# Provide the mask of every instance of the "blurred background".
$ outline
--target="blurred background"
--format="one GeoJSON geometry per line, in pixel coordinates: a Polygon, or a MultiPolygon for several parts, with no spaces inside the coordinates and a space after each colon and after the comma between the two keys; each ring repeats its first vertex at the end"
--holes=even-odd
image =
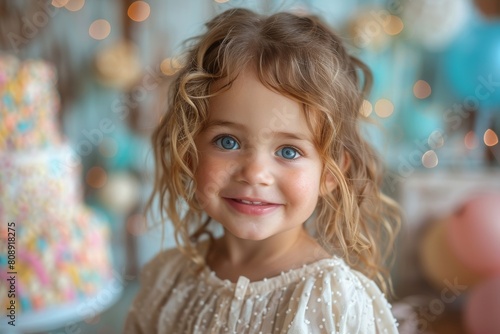
{"type": "Polygon", "coordinates": [[[0,214],[0,303],[9,307],[8,221],[16,222],[16,327],[7,325],[12,318],[1,316],[1,333],[122,333],[125,315],[138,288],[138,274],[141,267],[162,248],[175,246],[171,226],[148,223],[142,211],[152,188],[153,165],[149,136],[165,111],[167,87],[182,64],[183,41],[204,31],[204,23],[216,14],[233,7],[246,7],[265,14],[280,11],[311,12],[322,17],[343,37],[351,52],[366,62],[374,73],[374,86],[361,111],[368,118],[363,131],[384,158],[389,170],[383,188],[402,206],[405,216],[396,250],[397,256],[392,272],[395,293],[393,310],[400,323],[400,333],[500,333],[500,128],[500,1],[490,0],[301,0],[148,0],[144,1],[122,0],[0,0],[0,214]],[[68,207],[78,207],[78,212],[66,217],[68,207]]]}

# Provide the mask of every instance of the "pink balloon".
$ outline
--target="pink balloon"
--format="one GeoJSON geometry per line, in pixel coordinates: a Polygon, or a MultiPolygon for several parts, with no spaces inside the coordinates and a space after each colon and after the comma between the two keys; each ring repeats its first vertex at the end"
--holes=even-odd
{"type": "Polygon", "coordinates": [[[465,309],[465,321],[467,329],[470,334],[500,334],[500,277],[496,277],[485,281],[474,287],[466,302],[465,309]]]}
{"type": "Polygon", "coordinates": [[[453,253],[464,265],[477,272],[483,274],[490,274],[500,272],[500,193],[491,193],[478,196],[466,202],[449,220],[447,226],[447,234],[451,249],[453,253]]]}

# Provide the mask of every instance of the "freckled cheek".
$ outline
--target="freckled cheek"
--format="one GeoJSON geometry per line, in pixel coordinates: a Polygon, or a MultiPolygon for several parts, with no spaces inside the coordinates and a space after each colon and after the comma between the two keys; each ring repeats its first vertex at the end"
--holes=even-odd
{"type": "Polygon", "coordinates": [[[231,172],[234,164],[225,159],[220,159],[212,157],[200,157],[199,163],[195,175],[195,179],[197,183],[197,191],[198,195],[202,195],[205,197],[210,197],[218,193],[219,189],[225,186],[228,182],[231,176],[231,172]]]}
{"type": "Polygon", "coordinates": [[[319,176],[312,174],[316,174],[314,172],[300,171],[302,172],[288,174],[282,183],[286,191],[290,201],[303,204],[307,200],[316,201],[319,191],[319,176]]]}

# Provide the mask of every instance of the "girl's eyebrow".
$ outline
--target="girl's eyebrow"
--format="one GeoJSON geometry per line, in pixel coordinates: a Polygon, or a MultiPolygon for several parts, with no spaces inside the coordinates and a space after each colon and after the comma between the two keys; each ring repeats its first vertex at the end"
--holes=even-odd
{"type": "Polygon", "coordinates": [[[211,127],[220,126],[234,127],[240,129],[245,129],[245,126],[242,124],[232,122],[228,121],[220,120],[210,120],[212,121],[208,121],[204,127],[204,129],[207,129],[211,127]]]}
{"type": "MultiPolygon", "coordinates": [[[[246,129],[245,125],[239,123],[235,123],[230,121],[220,120],[212,120],[205,124],[204,130],[206,130],[212,127],[223,126],[229,127],[236,128],[240,130],[246,130],[246,129]]],[[[272,132],[272,134],[281,137],[285,138],[311,142],[311,140],[306,136],[302,134],[298,134],[289,132],[272,132]]]]}

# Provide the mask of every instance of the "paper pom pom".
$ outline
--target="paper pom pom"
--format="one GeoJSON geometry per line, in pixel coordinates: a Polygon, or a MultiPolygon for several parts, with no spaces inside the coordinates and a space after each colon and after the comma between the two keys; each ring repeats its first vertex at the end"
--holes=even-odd
{"type": "Polygon", "coordinates": [[[500,334],[500,277],[495,277],[476,286],[472,291],[466,303],[465,312],[465,320],[468,331],[471,334],[500,334]]]}
{"type": "Polygon", "coordinates": [[[424,0],[416,1],[408,0],[403,3],[403,21],[405,25],[405,31],[409,36],[429,49],[439,49],[445,46],[455,38],[462,29],[468,20],[471,10],[468,1],[464,0],[442,0],[438,1],[430,0],[424,0]]]}
{"type": "Polygon", "coordinates": [[[425,233],[419,247],[419,255],[424,275],[431,285],[440,290],[447,287],[447,284],[457,281],[462,285],[472,286],[480,281],[483,278],[469,269],[462,264],[451,251],[445,232],[446,219],[433,221],[425,233]]]}
{"type": "Polygon", "coordinates": [[[466,202],[450,219],[446,225],[448,238],[453,252],[465,265],[479,273],[488,274],[500,271],[500,193],[491,193],[478,196],[466,202]]]}

